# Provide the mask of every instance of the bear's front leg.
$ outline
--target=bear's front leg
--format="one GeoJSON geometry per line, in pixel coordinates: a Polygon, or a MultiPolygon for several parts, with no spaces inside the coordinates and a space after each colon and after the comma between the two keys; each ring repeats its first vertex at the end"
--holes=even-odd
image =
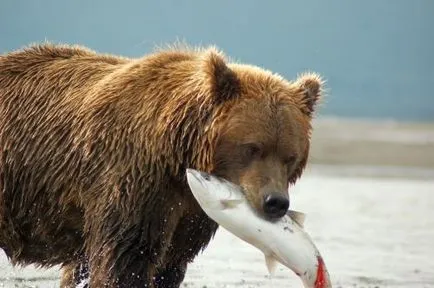
{"type": "Polygon", "coordinates": [[[186,214],[179,222],[173,235],[169,251],[167,252],[164,260],[165,266],[159,269],[155,277],[155,284],[156,288],[179,288],[184,279],[188,263],[192,262],[201,249],[205,248],[217,230],[218,225],[204,214],[205,213],[197,206],[190,209],[196,213],[186,214]]]}
{"type": "MultiPolygon", "coordinates": [[[[91,279],[90,268],[88,260],[82,257],[81,262],[68,265],[63,268],[63,270],[60,288],[90,288],[89,283],[91,279]]],[[[111,277],[106,277],[106,279],[100,279],[105,277],[104,276],[100,277],[96,274],[102,274],[101,269],[96,269],[92,277],[94,283],[92,287],[123,287],[128,286],[134,287],[136,286],[130,286],[136,284],[126,284],[128,283],[141,282],[128,280],[127,278],[121,275],[117,276],[118,279],[120,279],[118,284],[109,284],[109,278],[111,277]],[[98,278],[98,280],[95,279],[98,278]]],[[[145,286],[145,284],[139,284],[139,287],[154,287],[151,285],[145,286]]],[[[129,271],[133,274],[135,272],[129,271]]]]}
{"type": "Polygon", "coordinates": [[[89,283],[90,273],[88,261],[83,255],[75,261],[63,266],[62,268],[62,272],[60,284],[60,288],[89,288],[89,283]]]}
{"type": "Polygon", "coordinates": [[[74,272],[76,268],[77,263],[71,263],[73,264],[64,265],[62,268],[61,278],[60,283],[60,288],[75,288],[76,286],[75,280],[74,277],[74,272]]]}
{"type": "Polygon", "coordinates": [[[184,279],[187,267],[187,263],[185,262],[179,262],[177,263],[173,263],[169,265],[155,276],[155,287],[158,288],[179,288],[184,279]]]}
{"type": "Polygon", "coordinates": [[[169,246],[172,236],[183,211],[175,208],[180,205],[172,205],[171,201],[159,201],[162,205],[153,204],[151,209],[149,206],[133,207],[134,203],[126,203],[122,205],[114,205],[114,207],[108,207],[106,202],[104,207],[90,207],[85,224],[86,253],[89,260],[90,276],[90,288],[107,287],[126,288],[145,287],[154,288],[155,272],[161,265],[169,246]],[[128,207],[132,210],[125,210],[124,207],[128,207]],[[144,210],[147,214],[141,214],[144,210]],[[102,211],[96,214],[95,211],[102,211]]]}
{"type": "Polygon", "coordinates": [[[150,260],[150,256],[136,251],[126,251],[117,256],[119,250],[131,249],[121,245],[112,250],[107,250],[102,253],[104,260],[96,260],[95,258],[100,256],[92,256],[93,260],[90,261],[91,272],[90,283],[90,287],[95,288],[103,287],[118,288],[134,288],[143,287],[154,288],[153,280],[155,268],[155,264],[150,260]]]}
{"type": "MultiPolygon", "coordinates": [[[[94,235],[87,250],[89,260],[90,276],[90,287],[95,288],[103,287],[118,288],[154,287],[153,282],[154,274],[160,260],[158,256],[163,252],[161,244],[164,240],[155,238],[143,233],[141,226],[146,224],[128,225],[126,221],[122,221],[124,224],[111,231],[104,231],[107,219],[99,224],[103,226],[101,233],[94,235]]],[[[152,233],[160,234],[156,231],[152,233]]],[[[113,217],[117,218],[114,213],[113,217]]]]}

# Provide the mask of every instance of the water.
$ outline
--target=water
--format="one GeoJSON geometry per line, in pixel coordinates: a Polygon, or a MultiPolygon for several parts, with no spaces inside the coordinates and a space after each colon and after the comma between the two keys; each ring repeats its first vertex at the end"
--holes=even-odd
{"type": "Polygon", "coordinates": [[[0,12],[0,53],[11,51],[34,42],[47,41],[85,45],[98,51],[138,57],[152,51],[155,46],[161,46],[179,40],[195,45],[216,45],[236,61],[254,64],[281,74],[290,80],[303,71],[316,71],[326,77],[327,97],[320,113],[345,117],[391,118],[399,120],[434,121],[434,99],[430,84],[434,75],[434,37],[430,36],[434,25],[434,0],[343,1],[339,0],[275,1],[271,4],[267,1],[133,1],[125,2],[110,0],[98,0],[90,1],[78,0],[74,1],[27,1],[25,6],[19,1],[2,1],[0,12]]]}
{"type": "MultiPolygon", "coordinates": [[[[307,214],[305,229],[309,232],[323,256],[331,276],[334,287],[434,287],[434,189],[434,179],[413,179],[357,177],[351,174],[324,173],[308,171],[303,178],[291,191],[292,208],[303,211],[307,214]]],[[[218,233],[207,249],[189,266],[183,287],[199,288],[207,287],[302,287],[299,279],[291,271],[279,265],[273,278],[268,277],[263,255],[256,249],[220,228],[218,233]]],[[[5,256],[0,255],[0,287],[58,287],[58,269],[38,270],[33,268],[13,269],[6,261],[5,256]]]]}

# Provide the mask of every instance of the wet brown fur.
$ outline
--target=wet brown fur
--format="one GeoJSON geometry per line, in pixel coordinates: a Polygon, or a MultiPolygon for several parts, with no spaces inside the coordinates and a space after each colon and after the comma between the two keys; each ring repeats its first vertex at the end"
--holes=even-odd
{"type": "Polygon", "coordinates": [[[218,226],[205,215],[189,192],[185,179],[185,168],[190,167],[218,174],[242,185],[251,204],[260,212],[262,197],[271,190],[286,193],[288,182],[294,182],[301,174],[308,158],[311,114],[320,94],[321,80],[314,74],[302,76],[295,82],[289,82],[279,76],[255,67],[227,63],[223,54],[214,48],[202,49],[166,49],[138,59],[131,59],[98,54],[84,47],[43,44],[0,56],[0,246],[14,264],[36,264],[47,267],[62,264],[65,269],[62,286],[71,287],[74,268],[84,254],[89,261],[91,269],[91,287],[141,287],[145,284],[157,287],[178,287],[184,276],[186,265],[208,244],[218,226]],[[251,151],[252,145],[261,144],[260,151],[251,151]],[[167,279],[159,282],[151,279],[162,275],[167,279]],[[253,160],[246,162],[246,148],[253,160]]]}

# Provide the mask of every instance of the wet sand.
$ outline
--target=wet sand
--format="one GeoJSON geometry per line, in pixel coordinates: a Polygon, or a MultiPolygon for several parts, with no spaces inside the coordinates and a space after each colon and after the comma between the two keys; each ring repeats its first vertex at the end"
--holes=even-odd
{"type": "MultiPolygon", "coordinates": [[[[305,226],[323,255],[335,287],[434,287],[434,208],[434,124],[402,124],[346,121],[329,119],[315,122],[311,162],[304,176],[291,190],[292,208],[308,213],[305,226]]],[[[269,278],[263,256],[259,251],[220,228],[218,233],[207,249],[190,265],[183,286],[192,288],[215,287],[302,287],[301,282],[292,272],[279,265],[276,274],[269,278]]],[[[46,270],[29,267],[22,269],[12,268],[0,252],[0,287],[58,287],[58,268],[46,270]]]]}

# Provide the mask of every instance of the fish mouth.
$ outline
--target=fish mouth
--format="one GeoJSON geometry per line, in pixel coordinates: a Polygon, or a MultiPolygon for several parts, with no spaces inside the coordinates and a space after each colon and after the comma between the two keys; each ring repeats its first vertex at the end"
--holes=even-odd
{"type": "Polygon", "coordinates": [[[213,174],[198,170],[191,168],[187,168],[186,171],[187,175],[189,174],[202,184],[205,182],[203,181],[209,181],[216,180],[222,183],[225,183],[229,185],[236,186],[235,184],[224,178],[213,174]]]}
{"type": "Polygon", "coordinates": [[[189,175],[194,178],[194,180],[201,184],[202,186],[206,187],[204,180],[206,181],[210,181],[212,178],[211,174],[201,171],[190,168],[187,168],[186,170],[187,178],[189,175]]]}
{"type": "Polygon", "coordinates": [[[186,171],[187,176],[189,176],[189,175],[195,179],[196,180],[200,182],[201,182],[200,172],[196,170],[191,168],[187,168],[186,171]]]}

